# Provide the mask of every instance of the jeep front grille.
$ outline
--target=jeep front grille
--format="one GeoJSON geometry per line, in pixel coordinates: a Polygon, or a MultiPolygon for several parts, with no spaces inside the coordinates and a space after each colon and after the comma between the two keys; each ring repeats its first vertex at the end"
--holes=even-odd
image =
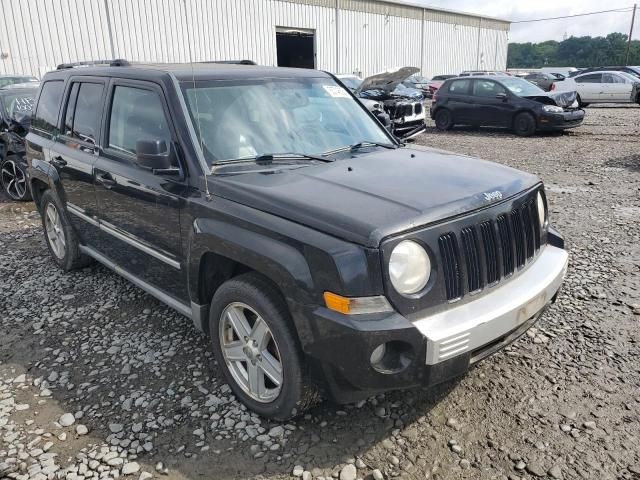
{"type": "Polygon", "coordinates": [[[495,218],[462,228],[458,233],[450,232],[440,235],[438,242],[441,255],[446,294],[448,300],[455,300],[463,297],[465,293],[474,293],[514,273],[515,269],[520,269],[533,259],[541,244],[536,201],[534,197],[507,213],[502,214],[495,218]],[[462,290],[462,285],[466,286],[466,292],[462,290]]]}
{"type": "Polygon", "coordinates": [[[438,241],[442,259],[447,298],[451,300],[458,298],[462,296],[461,279],[461,274],[459,262],[459,255],[456,237],[452,232],[441,236],[438,241]]]}

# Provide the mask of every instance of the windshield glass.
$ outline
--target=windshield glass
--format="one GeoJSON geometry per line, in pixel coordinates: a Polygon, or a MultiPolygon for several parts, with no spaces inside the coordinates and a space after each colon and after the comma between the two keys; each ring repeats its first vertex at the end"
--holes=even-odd
{"type": "Polygon", "coordinates": [[[22,121],[22,119],[31,115],[34,103],[35,91],[33,92],[24,92],[6,93],[1,96],[0,107],[2,107],[7,118],[18,121],[22,121]]]}
{"type": "Polygon", "coordinates": [[[22,76],[24,77],[0,77],[0,88],[10,85],[15,84],[22,83],[35,82],[38,80],[34,77],[28,77],[22,76]]]}
{"type": "Polygon", "coordinates": [[[638,82],[639,80],[638,76],[634,76],[634,75],[628,72],[616,72],[618,73],[625,78],[631,82],[638,82]]]}
{"type": "Polygon", "coordinates": [[[506,87],[514,94],[520,96],[545,95],[546,93],[542,89],[530,82],[526,80],[520,78],[514,77],[505,77],[500,79],[501,83],[506,87]]]}
{"type": "Polygon", "coordinates": [[[249,158],[264,155],[291,153],[316,156],[361,142],[377,142],[392,145],[393,142],[384,129],[371,118],[361,104],[331,78],[301,78],[271,78],[242,81],[186,81],[182,83],[182,88],[191,117],[206,160],[211,165],[219,161],[249,158]]]}
{"type": "Polygon", "coordinates": [[[362,83],[362,79],[355,77],[342,77],[344,78],[340,78],[341,82],[346,86],[351,89],[354,90],[358,89],[362,83]]]}

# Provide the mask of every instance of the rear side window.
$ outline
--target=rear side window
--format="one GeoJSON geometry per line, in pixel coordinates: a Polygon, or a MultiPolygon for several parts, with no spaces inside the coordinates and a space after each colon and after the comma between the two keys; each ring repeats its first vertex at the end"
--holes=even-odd
{"type": "Polygon", "coordinates": [[[467,79],[462,79],[460,80],[455,80],[450,83],[449,87],[448,92],[454,94],[468,94],[471,80],[467,79]]]}
{"type": "Polygon", "coordinates": [[[73,135],[78,139],[95,143],[98,136],[99,121],[101,110],[103,88],[103,84],[86,83],[82,83],[79,89],[77,98],[73,124],[73,135]]]}
{"type": "Polygon", "coordinates": [[[598,73],[591,73],[593,74],[588,74],[576,77],[574,82],[581,83],[602,83],[602,74],[598,73]]]}
{"type": "Polygon", "coordinates": [[[166,118],[161,99],[156,91],[116,85],[113,96],[109,130],[109,147],[131,154],[136,154],[136,141],[141,140],[164,140],[168,148],[171,141],[170,129],[166,118]]]}
{"type": "Polygon", "coordinates": [[[43,84],[35,115],[32,124],[33,128],[49,133],[54,133],[57,126],[57,120],[63,91],[64,81],[48,81],[43,84]]]}

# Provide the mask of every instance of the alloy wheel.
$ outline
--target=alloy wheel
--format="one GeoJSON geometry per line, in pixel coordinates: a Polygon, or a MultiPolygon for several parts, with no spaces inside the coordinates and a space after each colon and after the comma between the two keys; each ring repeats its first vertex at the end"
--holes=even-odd
{"type": "Polygon", "coordinates": [[[53,203],[49,203],[46,208],[45,213],[45,224],[47,237],[52,250],[55,256],[59,259],[63,259],[66,252],[66,240],[60,215],[57,209],[53,203]]]}
{"type": "Polygon", "coordinates": [[[280,352],[267,322],[252,307],[240,302],[234,302],[227,306],[222,313],[219,325],[219,332],[220,344],[224,360],[234,380],[243,391],[253,399],[262,403],[269,403],[275,400],[280,393],[283,382],[283,364],[280,352]]]}
{"type": "Polygon", "coordinates": [[[6,160],[2,165],[0,174],[1,178],[1,182],[7,194],[14,200],[22,200],[26,196],[27,190],[27,180],[25,174],[22,169],[19,168],[13,160],[6,160]]]}

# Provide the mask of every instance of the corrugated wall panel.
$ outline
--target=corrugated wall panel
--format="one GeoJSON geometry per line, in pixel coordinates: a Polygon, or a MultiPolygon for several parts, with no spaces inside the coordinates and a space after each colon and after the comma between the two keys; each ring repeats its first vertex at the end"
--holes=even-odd
{"type": "Polygon", "coordinates": [[[506,67],[508,24],[478,17],[368,0],[337,0],[340,7],[336,26],[336,0],[0,0],[0,73],[16,72],[40,75],[63,62],[110,58],[125,58],[136,61],[179,62],[227,59],[252,59],[262,65],[277,65],[276,31],[278,27],[314,30],[315,35],[316,67],[323,70],[372,74],[387,68],[409,65],[420,67],[426,76],[477,68],[502,69],[506,67]],[[336,27],[339,33],[337,53],[336,27]]]}

